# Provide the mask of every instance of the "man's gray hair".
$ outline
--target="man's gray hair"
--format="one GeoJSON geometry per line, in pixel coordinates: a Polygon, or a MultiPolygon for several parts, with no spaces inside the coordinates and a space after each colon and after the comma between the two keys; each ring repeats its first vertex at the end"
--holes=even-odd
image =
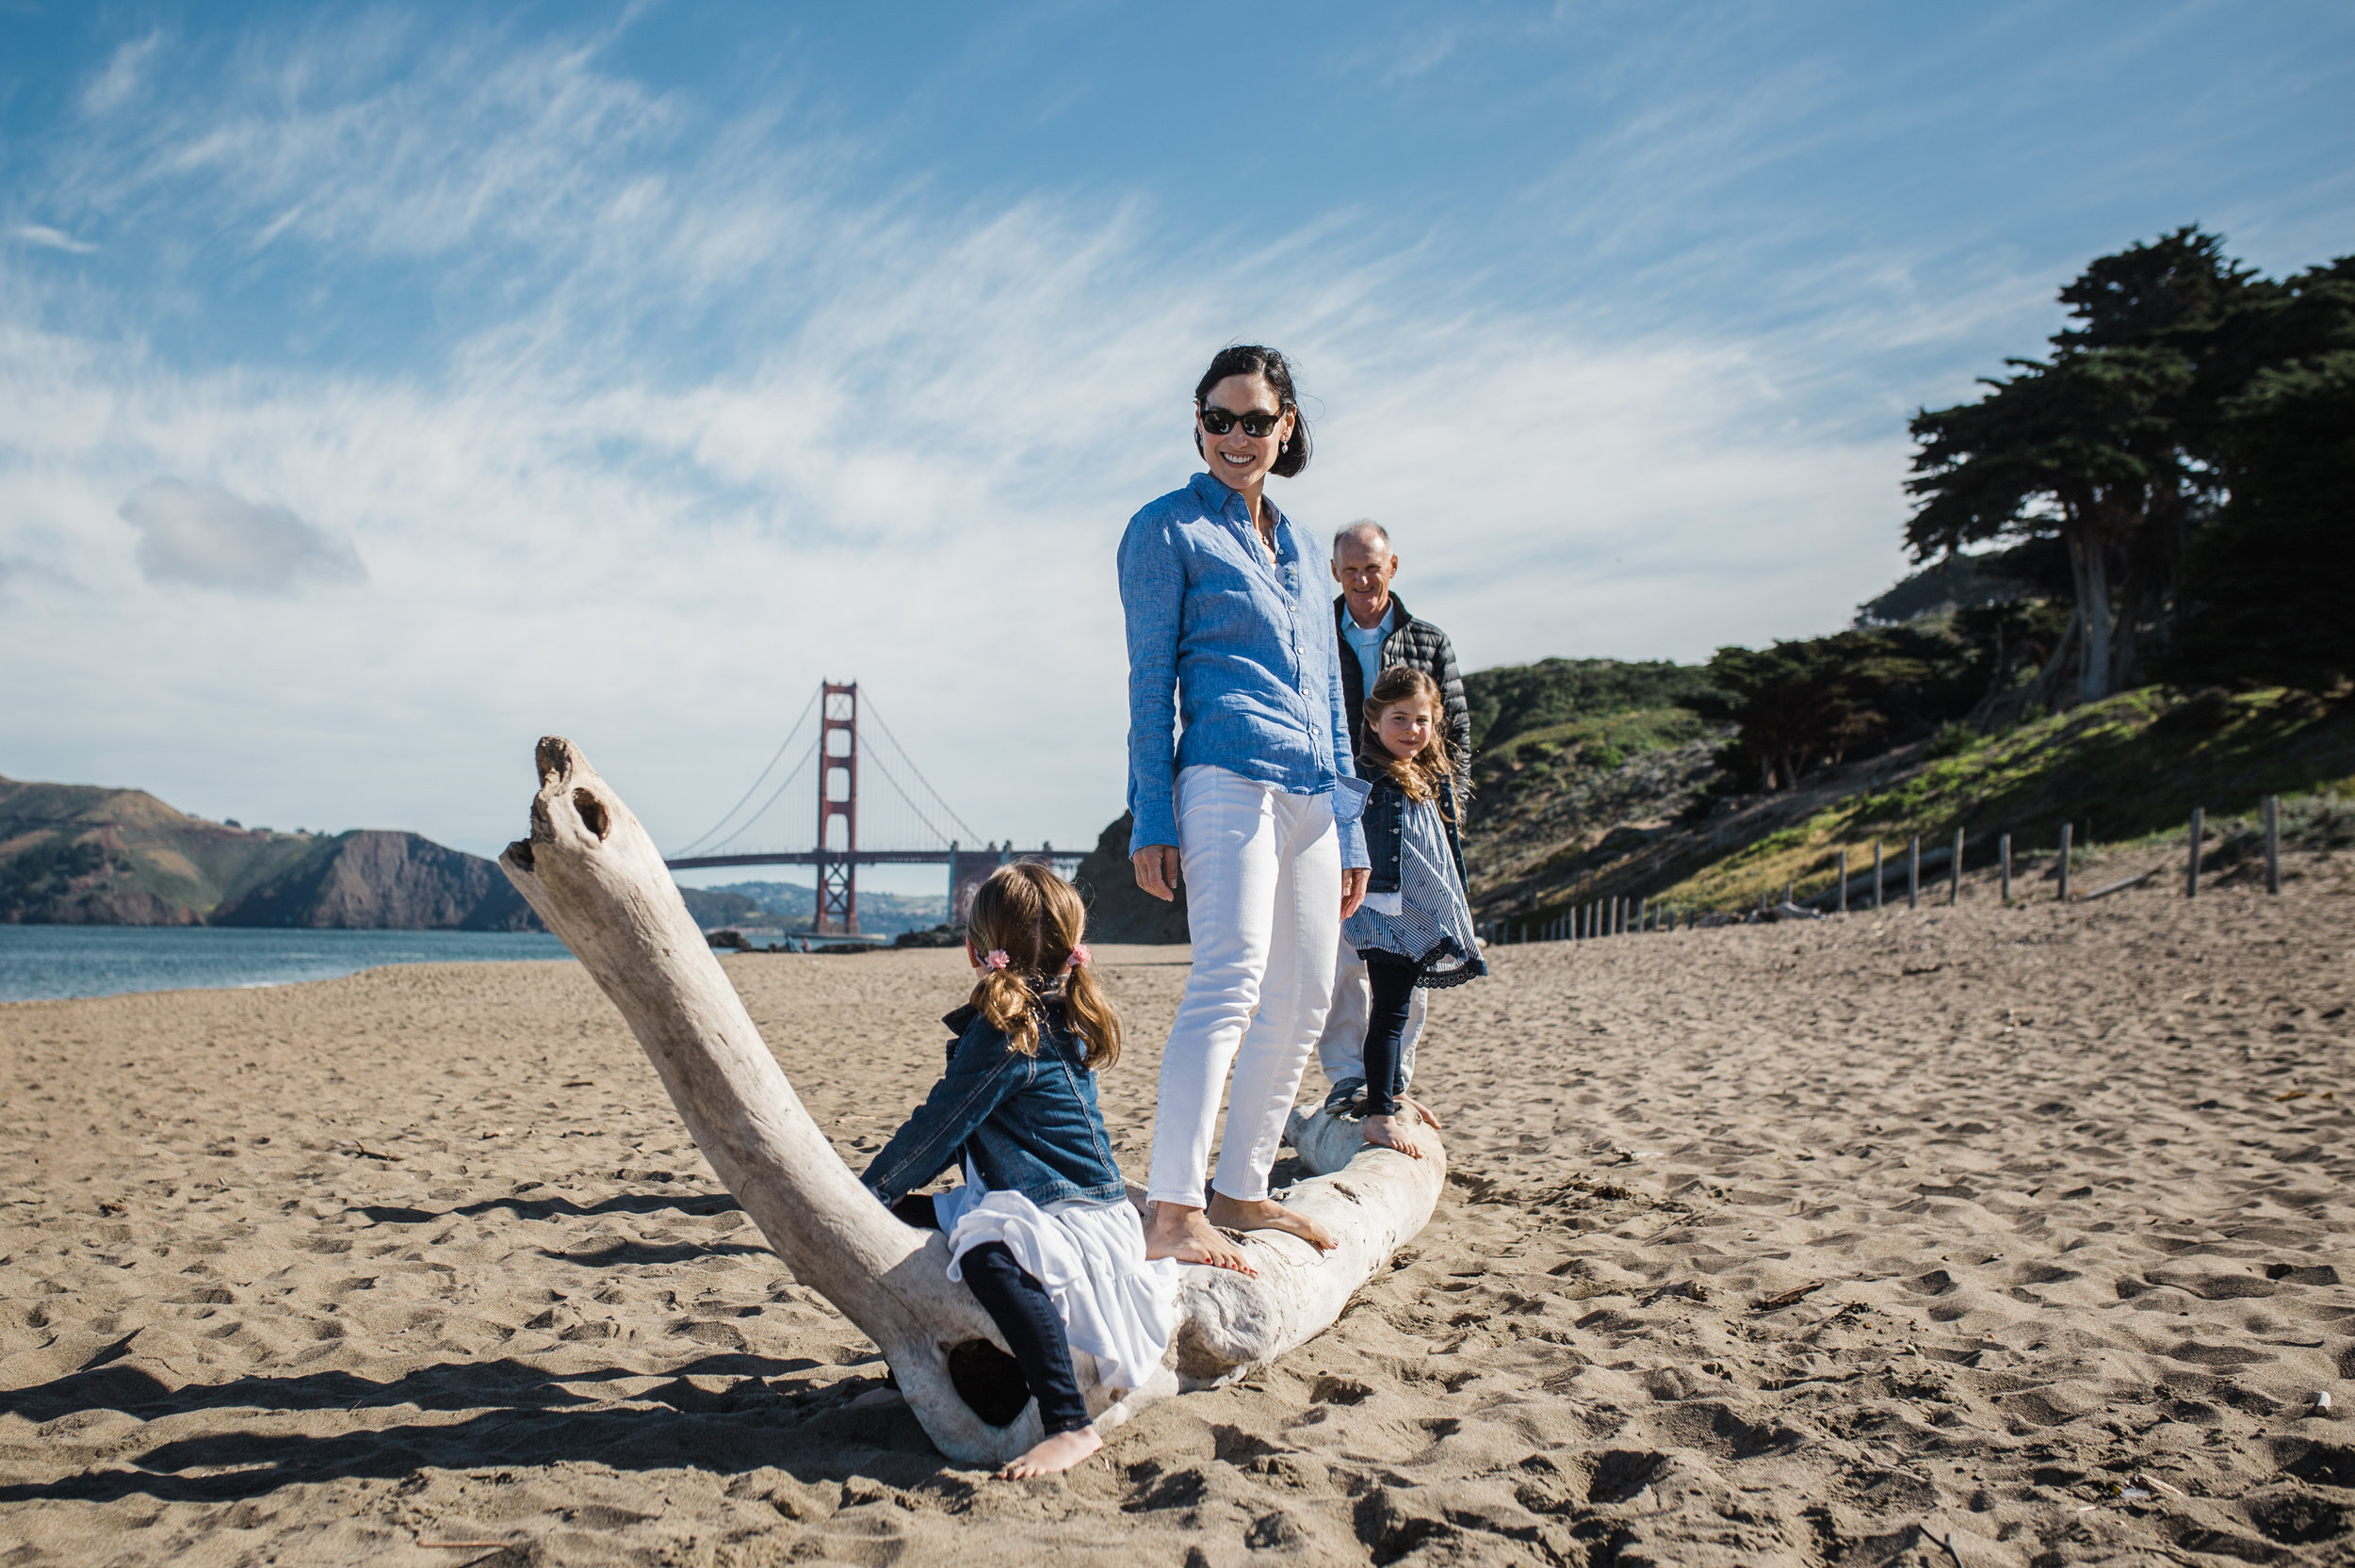
{"type": "Polygon", "coordinates": [[[1392,548],[1390,538],[1382,525],[1371,518],[1364,518],[1349,524],[1337,532],[1333,541],[1333,555],[1337,559],[1344,542],[1354,536],[1369,536],[1379,542],[1380,546],[1387,551],[1392,548]]]}

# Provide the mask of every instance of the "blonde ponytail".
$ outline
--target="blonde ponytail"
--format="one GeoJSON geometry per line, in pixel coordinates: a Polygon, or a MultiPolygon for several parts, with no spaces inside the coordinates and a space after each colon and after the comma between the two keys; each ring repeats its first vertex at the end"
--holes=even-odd
{"type": "Polygon", "coordinates": [[[1085,909],[1075,890],[1048,867],[1018,862],[998,869],[977,890],[967,919],[967,943],[975,954],[1003,961],[985,969],[969,1001],[1007,1038],[1011,1048],[1028,1057],[1037,1054],[1039,1034],[1038,1002],[1045,997],[1060,994],[1069,1025],[1089,1045],[1085,1063],[1091,1070],[1111,1065],[1119,1056],[1123,1037],[1119,1016],[1084,962],[1072,963],[1084,933],[1085,909]]]}
{"type": "Polygon", "coordinates": [[[1009,968],[986,970],[974,990],[971,1000],[992,1026],[1006,1034],[1010,1047],[1025,1056],[1036,1055],[1038,1029],[1030,986],[1009,968]]]}

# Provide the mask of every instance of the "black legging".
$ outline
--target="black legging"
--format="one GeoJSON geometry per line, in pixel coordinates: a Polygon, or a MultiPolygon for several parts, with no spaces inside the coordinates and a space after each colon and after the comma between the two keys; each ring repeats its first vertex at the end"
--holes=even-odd
{"type": "Polygon", "coordinates": [[[1405,1086],[1402,1071],[1403,1041],[1419,967],[1386,955],[1369,954],[1366,959],[1371,992],[1368,1031],[1363,1049],[1367,1114],[1395,1114],[1405,1086]]]}
{"type": "MultiPolygon", "coordinates": [[[[1077,1381],[1065,1331],[1049,1294],[1036,1278],[1024,1269],[1002,1242],[986,1242],[966,1252],[959,1265],[966,1284],[999,1328],[1038,1406],[1045,1436],[1080,1430],[1091,1424],[1077,1381]]],[[[892,1204],[892,1213],[904,1222],[924,1229],[940,1229],[931,1195],[911,1194],[892,1204]]]]}

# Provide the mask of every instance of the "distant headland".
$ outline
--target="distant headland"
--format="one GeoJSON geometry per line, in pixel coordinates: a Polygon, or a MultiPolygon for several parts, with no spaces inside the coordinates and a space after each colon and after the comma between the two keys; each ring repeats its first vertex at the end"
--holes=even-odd
{"type": "Polygon", "coordinates": [[[502,931],[541,929],[540,922],[493,863],[405,831],[358,830],[332,834],[252,828],[188,816],[142,790],[24,782],[0,778],[0,922],[11,923],[502,931]]]}

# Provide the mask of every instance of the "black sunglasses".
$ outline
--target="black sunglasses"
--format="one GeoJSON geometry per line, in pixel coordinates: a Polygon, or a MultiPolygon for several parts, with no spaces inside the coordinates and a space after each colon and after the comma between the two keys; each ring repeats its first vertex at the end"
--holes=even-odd
{"type": "Polygon", "coordinates": [[[1205,404],[1197,411],[1204,428],[1212,435],[1226,435],[1239,423],[1245,434],[1255,439],[1263,439],[1273,433],[1283,418],[1283,410],[1273,412],[1255,411],[1241,413],[1205,404]]]}

